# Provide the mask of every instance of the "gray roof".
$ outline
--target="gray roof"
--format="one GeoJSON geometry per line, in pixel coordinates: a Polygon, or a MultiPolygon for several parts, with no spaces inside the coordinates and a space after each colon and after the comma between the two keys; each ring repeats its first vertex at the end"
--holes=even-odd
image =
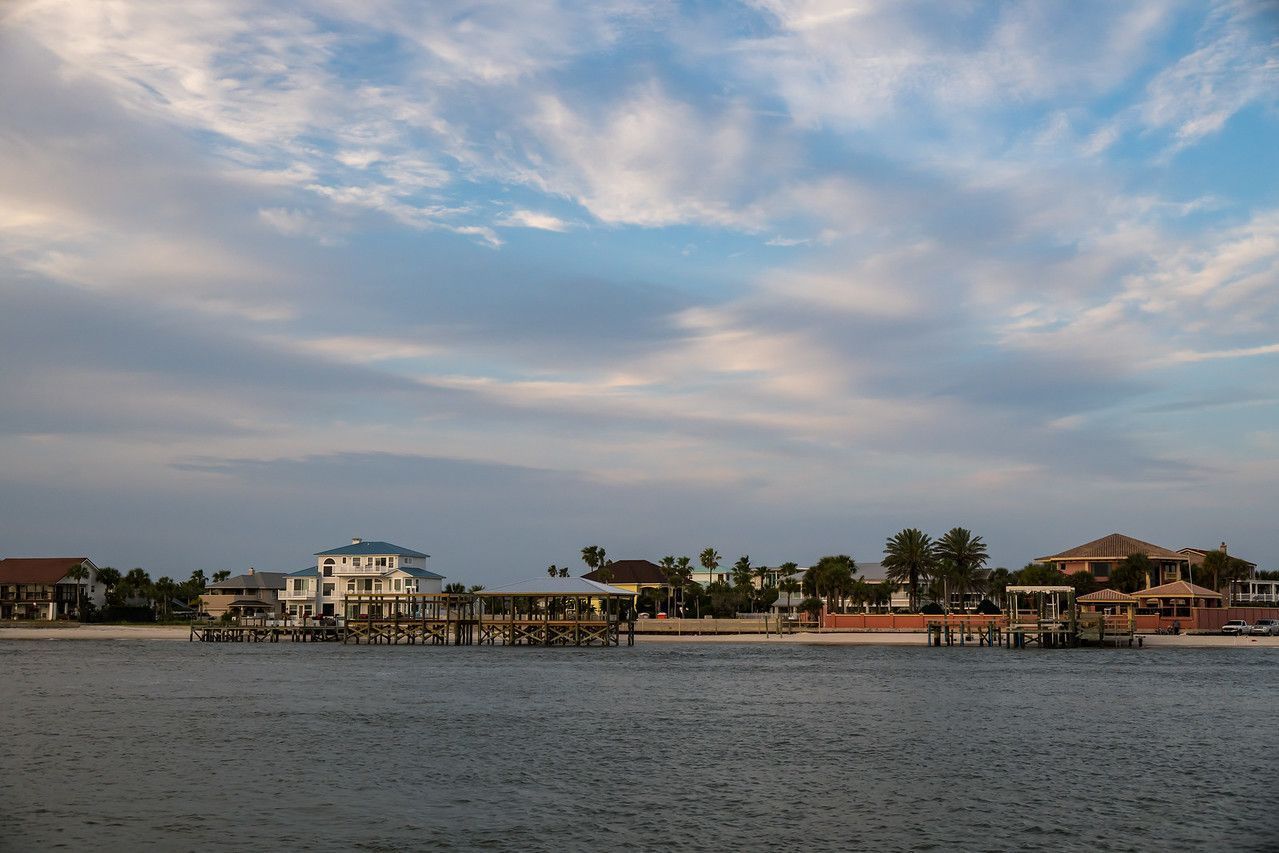
{"type": "Polygon", "coordinates": [[[363,541],[325,551],[317,552],[316,556],[336,556],[357,555],[361,556],[392,555],[426,558],[430,555],[383,541],[363,541]]]}
{"type": "Polygon", "coordinates": [[[438,579],[442,580],[445,576],[433,572],[428,570],[414,567],[399,566],[394,570],[402,572],[416,578],[425,579],[438,579]]]}
{"type": "Polygon", "coordinates": [[[206,589],[268,589],[283,590],[285,586],[285,580],[286,574],[281,572],[255,571],[253,575],[246,574],[235,576],[220,582],[207,584],[206,589]]]}
{"type": "Polygon", "coordinates": [[[613,586],[579,577],[570,577],[566,578],[546,576],[489,589],[479,592],[480,596],[526,595],[545,595],[549,596],[566,595],[617,596],[634,597],[635,593],[613,586]]]}

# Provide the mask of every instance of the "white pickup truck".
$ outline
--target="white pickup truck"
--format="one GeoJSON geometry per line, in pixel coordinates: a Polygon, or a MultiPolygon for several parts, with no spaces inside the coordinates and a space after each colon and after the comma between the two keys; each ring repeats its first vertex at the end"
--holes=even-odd
{"type": "Polygon", "coordinates": [[[1244,635],[1248,633],[1250,627],[1246,621],[1242,620],[1229,620],[1221,627],[1221,633],[1225,635],[1244,635]]]}

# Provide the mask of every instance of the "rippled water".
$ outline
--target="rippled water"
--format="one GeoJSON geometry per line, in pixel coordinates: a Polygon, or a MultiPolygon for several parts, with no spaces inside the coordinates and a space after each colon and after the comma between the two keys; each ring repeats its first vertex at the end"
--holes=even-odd
{"type": "Polygon", "coordinates": [[[1279,650],[1009,650],[656,644],[610,650],[220,645],[133,641],[99,642],[0,643],[0,849],[398,850],[403,849],[1170,850],[1279,850],[1278,726],[1279,650]]]}

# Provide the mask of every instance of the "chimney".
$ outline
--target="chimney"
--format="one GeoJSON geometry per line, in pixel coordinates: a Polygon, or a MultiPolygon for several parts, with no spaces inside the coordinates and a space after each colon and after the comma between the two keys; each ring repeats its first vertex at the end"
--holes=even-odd
{"type": "Polygon", "coordinates": [[[353,545],[357,545],[362,543],[362,537],[352,537],[351,544],[353,545]]]}
{"type": "Polygon", "coordinates": [[[1228,554],[1227,548],[1227,544],[1223,541],[1220,545],[1219,550],[1224,554],[1228,554]]]}
{"type": "Polygon", "coordinates": [[[248,573],[247,571],[248,576],[254,576],[255,574],[255,568],[251,566],[250,568],[249,566],[248,573]]]}

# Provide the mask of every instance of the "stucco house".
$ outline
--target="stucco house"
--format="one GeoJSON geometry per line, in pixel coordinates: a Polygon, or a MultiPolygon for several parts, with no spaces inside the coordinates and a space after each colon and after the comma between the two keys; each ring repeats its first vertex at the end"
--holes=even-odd
{"type": "Polygon", "coordinates": [[[105,603],[105,588],[97,579],[98,568],[87,556],[71,557],[16,557],[0,559],[0,619],[13,619],[52,620],[77,618],[79,604],[82,599],[100,609],[105,603]],[[73,578],[68,574],[82,567],[88,574],[80,579],[73,578]]]}
{"type": "Polygon", "coordinates": [[[1036,562],[1052,565],[1068,575],[1088,571],[1103,585],[1107,584],[1115,567],[1129,556],[1140,553],[1149,559],[1152,570],[1144,585],[1148,587],[1190,579],[1191,563],[1187,555],[1118,533],[1114,533],[1058,553],[1037,558],[1036,562]]]}

